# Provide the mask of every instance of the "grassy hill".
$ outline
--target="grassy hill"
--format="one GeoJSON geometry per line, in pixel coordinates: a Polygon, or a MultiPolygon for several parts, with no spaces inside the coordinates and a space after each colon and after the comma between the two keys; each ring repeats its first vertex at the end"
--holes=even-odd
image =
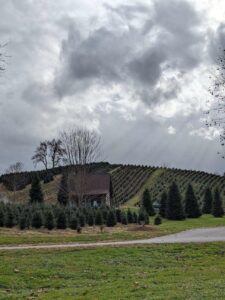
{"type": "MultiPolygon", "coordinates": [[[[132,207],[138,204],[141,198],[141,196],[145,188],[149,188],[153,201],[160,200],[161,194],[165,191],[167,191],[172,182],[176,181],[180,189],[182,195],[184,196],[187,186],[190,182],[192,184],[199,200],[201,202],[203,198],[206,187],[213,189],[218,187],[224,197],[225,193],[225,177],[199,171],[195,171],[144,166],[126,165],[111,165],[106,163],[95,165],[95,172],[107,172],[111,174],[113,193],[113,198],[115,205],[120,205],[132,207]]],[[[42,179],[42,184],[45,200],[48,202],[55,202],[57,199],[57,193],[61,176],[59,169],[56,174],[55,172],[54,180],[45,184],[44,184],[42,179]]],[[[30,184],[27,184],[25,188],[15,192],[9,191],[4,184],[4,181],[0,185],[0,193],[2,196],[6,196],[12,200],[15,198],[18,201],[23,202],[29,200],[29,194],[30,184]]]]}

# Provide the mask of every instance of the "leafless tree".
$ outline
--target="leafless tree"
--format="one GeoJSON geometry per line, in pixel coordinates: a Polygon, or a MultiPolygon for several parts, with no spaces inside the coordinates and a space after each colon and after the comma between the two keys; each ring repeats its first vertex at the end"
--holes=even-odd
{"type": "Polygon", "coordinates": [[[7,44],[0,44],[0,72],[1,72],[5,71],[6,59],[8,57],[4,52],[4,48],[5,48],[7,44]]]}
{"type": "Polygon", "coordinates": [[[62,142],[59,138],[58,140],[54,139],[50,141],[48,141],[49,153],[50,159],[51,157],[52,168],[58,167],[61,161],[62,161],[63,157],[65,154],[66,153],[65,150],[62,145],[62,142]]]}
{"type": "Polygon", "coordinates": [[[39,163],[43,164],[46,170],[47,170],[50,165],[53,168],[58,167],[60,163],[62,160],[65,153],[65,151],[62,145],[62,141],[60,139],[56,140],[57,139],[53,139],[49,141],[46,140],[39,143],[41,144],[36,148],[34,156],[32,157],[33,163],[34,161],[35,166],[39,163]]]}
{"type": "Polygon", "coordinates": [[[48,167],[48,141],[44,141],[39,143],[41,144],[36,148],[35,153],[32,157],[32,159],[34,163],[34,164],[36,167],[38,163],[42,163],[47,171],[48,167]]]}
{"type": "Polygon", "coordinates": [[[88,168],[91,163],[96,162],[100,158],[101,150],[101,140],[99,136],[96,131],[88,129],[84,127],[77,127],[66,131],[61,132],[60,138],[62,142],[63,147],[65,151],[64,159],[66,164],[70,166],[69,174],[68,178],[69,190],[73,190],[72,189],[69,184],[73,183],[73,179],[76,175],[77,180],[76,184],[78,201],[80,205],[85,199],[84,195],[86,183],[88,168]]]}
{"type": "Polygon", "coordinates": [[[20,174],[18,174],[22,171],[23,167],[23,164],[21,162],[17,162],[13,164],[9,166],[9,167],[6,171],[6,173],[11,175],[10,178],[10,184],[12,188],[13,192],[13,196],[14,202],[16,199],[16,192],[20,184],[20,174]]]}
{"type": "Polygon", "coordinates": [[[210,128],[215,128],[219,130],[220,134],[220,141],[221,149],[222,150],[217,153],[224,159],[225,159],[225,148],[224,150],[225,142],[225,50],[223,50],[223,52],[221,56],[219,56],[218,61],[217,69],[216,69],[214,74],[210,77],[213,81],[212,85],[209,89],[209,91],[212,97],[212,100],[210,104],[210,108],[206,113],[208,117],[207,118],[206,125],[210,128]]]}

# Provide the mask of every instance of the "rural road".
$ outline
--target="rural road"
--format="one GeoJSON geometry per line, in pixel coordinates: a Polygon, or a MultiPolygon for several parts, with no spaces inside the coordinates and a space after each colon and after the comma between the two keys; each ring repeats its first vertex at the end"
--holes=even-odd
{"type": "Polygon", "coordinates": [[[118,246],[141,245],[155,244],[180,243],[200,243],[221,241],[225,241],[225,227],[218,227],[214,228],[203,228],[184,231],[177,233],[155,238],[135,240],[121,241],[102,242],[82,243],[55,244],[26,245],[6,246],[0,246],[0,250],[15,250],[38,249],[50,249],[73,248],[85,248],[107,246],[118,246]]]}

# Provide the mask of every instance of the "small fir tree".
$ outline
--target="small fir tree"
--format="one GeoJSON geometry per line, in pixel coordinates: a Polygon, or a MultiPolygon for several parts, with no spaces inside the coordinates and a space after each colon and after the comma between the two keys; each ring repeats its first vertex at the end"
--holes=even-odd
{"type": "Polygon", "coordinates": [[[107,219],[106,224],[108,227],[112,227],[116,225],[116,219],[115,212],[112,210],[110,210],[107,216],[107,219]]]}
{"type": "Polygon", "coordinates": [[[43,218],[41,213],[38,209],[37,211],[35,211],[32,217],[31,223],[32,227],[38,229],[42,227],[43,223],[43,218]]]}
{"type": "Polygon", "coordinates": [[[13,211],[11,207],[10,206],[7,208],[7,212],[5,224],[6,227],[11,228],[15,225],[15,221],[13,211]]]}
{"type": "Polygon", "coordinates": [[[153,207],[151,198],[150,193],[148,189],[145,189],[145,190],[143,194],[142,201],[142,205],[145,210],[148,214],[150,216],[156,215],[155,214],[155,212],[153,207]]]}
{"type": "Polygon", "coordinates": [[[136,212],[133,212],[133,223],[138,223],[138,216],[136,212]]]}
{"type": "Polygon", "coordinates": [[[130,209],[128,209],[127,214],[127,219],[129,224],[133,223],[134,219],[133,221],[133,214],[130,209]]]}
{"type": "Polygon", "coordinates": [[[51,229],[55,228],[56,224],[54,215],[52,211],[50,210],[46,212],[45,215],[45,228],[49,229],[47,230],[53,230],[51,229]]]}
{"type": "Polygon", "coordinates": [[[4,227],[5,223],[5,217],[3,208],[0,207],[0,227],[4,227]]]}
{"type": "Polygon", "coordinates": [[[91,211],[88,215],[87,222],[88,220],[88,224],[89,226],[93,226],[95,222],[94,221],[94,216],[92,212],[91,211]]]}
{"type": "Polygon", "coordinates": [[[160,215],[157,215],[154,220],[154,225],[160,225],[162,223],[162,219],[161,219],[160,215]]]}
{"type": "Polygon", "coordinates": [[[83,227],[86,225],[86,221],[85,216],[83,213],[80,213],[78,218],[79,220],[79,224],[82,228],[83,227]]]}
{"type": "Polygon", "coordinates": [[[76,214],[73,214],[70,221],[70,228],[74,230],[75,230],[79,227],[77,226],[80,226],[78,222],[78,220],[76,214]]]}
{"type": "Polygon", "coordinates": [[[160,204],[160,208],[159,213],[161,217],[166,218],[166,214],[167,200],[167,193],[165,192],[163,192],[161,198],[160,204]]]}
{"type": "Polygon", "coordinates": [[[146,209],[141,208],[143,209],[140,209],[138,217],[138,223],[142,225],[149,224],[149,214],[144,210],[146,209]]]}
{"type": "Polygon", "coordinates": [[[223,204],[221,198],[220,193],[218,189],[216,189],[214,193],[214,197],[212,205],[212,213],[214,217],[223,217],[224,213],[223,204]]]}
{"type": "Polygon", "coordinates": [[[171,220],[181,220],[185,219],[185,216],[182,204],[181,196],[177,185],[174,181],[170,187],[168,196],[166,214],[167,218],[171,220]]]}
{"type": "Polygon", "coordinates": [[[22,231],[23,230],[26,228],[26,215],[22,214],[19,221],[19,227],[22,231]]]}
{"type": "Polygon", "coordinates": [[[121,222],[123,225],[127,225],[128,224],[127,215],[124,211],[122,212],[121,213],[121,222]]]}
{"type": "Polygon", "coordinates": [[[56,225],[58,229],[66,229],[67,227],[67,220],[66,215],[64,211],[65,210],[60,210],[58,213],[58,215],[56,225]]]}
{"type": "Polygon", "coordinates": [[[116,218],[118,223],[122,222],[121,221],[121,210],[120,209],[116,209],[116,218]]]}
{"type": "Polygon", "coordinates": [[[62,173],[64,174],[62,175],[60,184],[58,193],[57,198],[59,203],[63,205],[69,204],[68,203],[69,199],[68,190],[68,177],[66,173],[62,173]]]}
{"type": "Polygon", "coordinates": [[[96,212],[95,221],[95,225],[99,225],[97,226],[103,225],[104,222],[101,210],[99,210],[96,212]]]}
{"type": "Polygon", "coordinates": [[[32,181],[30,192],[29,191],[30,197],[30,203],[42,203],[43,201],[43,195],[41,186],[40,181],[38,177],[39,176],[35,176],[32,181]]]}
{"type": "Polygon", "coordinates": [[[211,190],[208,187],[205,192],[203,203],[202,213],[205,214],[211,214],[212,212],[212,207],[213,199],[211,190]]]}
{"type": "Polygon", "coordinates": [[[191,218],[197,218],[201,216],[201,212],[199,206],[198,201],[194,193],[194,192],[193,188],[191,184],[189,184],[186,192],[185,199],[185,211],[186,217],[191,218]]]}

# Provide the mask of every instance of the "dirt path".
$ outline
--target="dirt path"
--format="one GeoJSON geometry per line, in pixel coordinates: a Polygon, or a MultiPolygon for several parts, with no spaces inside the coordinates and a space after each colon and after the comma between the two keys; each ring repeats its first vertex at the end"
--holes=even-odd
{"type": "Polygon", "coordinates": [[[136,240],[125,241],[103,242],[81,243],[56,244],[51,244],[29,245],[5,246],[0,246],[0,250],[15,250],[38,249],[48,249],[71,248],[85,248],[107,246],[123,246],[136,245],[149,244],[184,243],[200,243],[221,241],[225,241],[225,227],[217,227],[215,228],[203,228],[184,231],[178,233],[155,238],[136,240]]]}

